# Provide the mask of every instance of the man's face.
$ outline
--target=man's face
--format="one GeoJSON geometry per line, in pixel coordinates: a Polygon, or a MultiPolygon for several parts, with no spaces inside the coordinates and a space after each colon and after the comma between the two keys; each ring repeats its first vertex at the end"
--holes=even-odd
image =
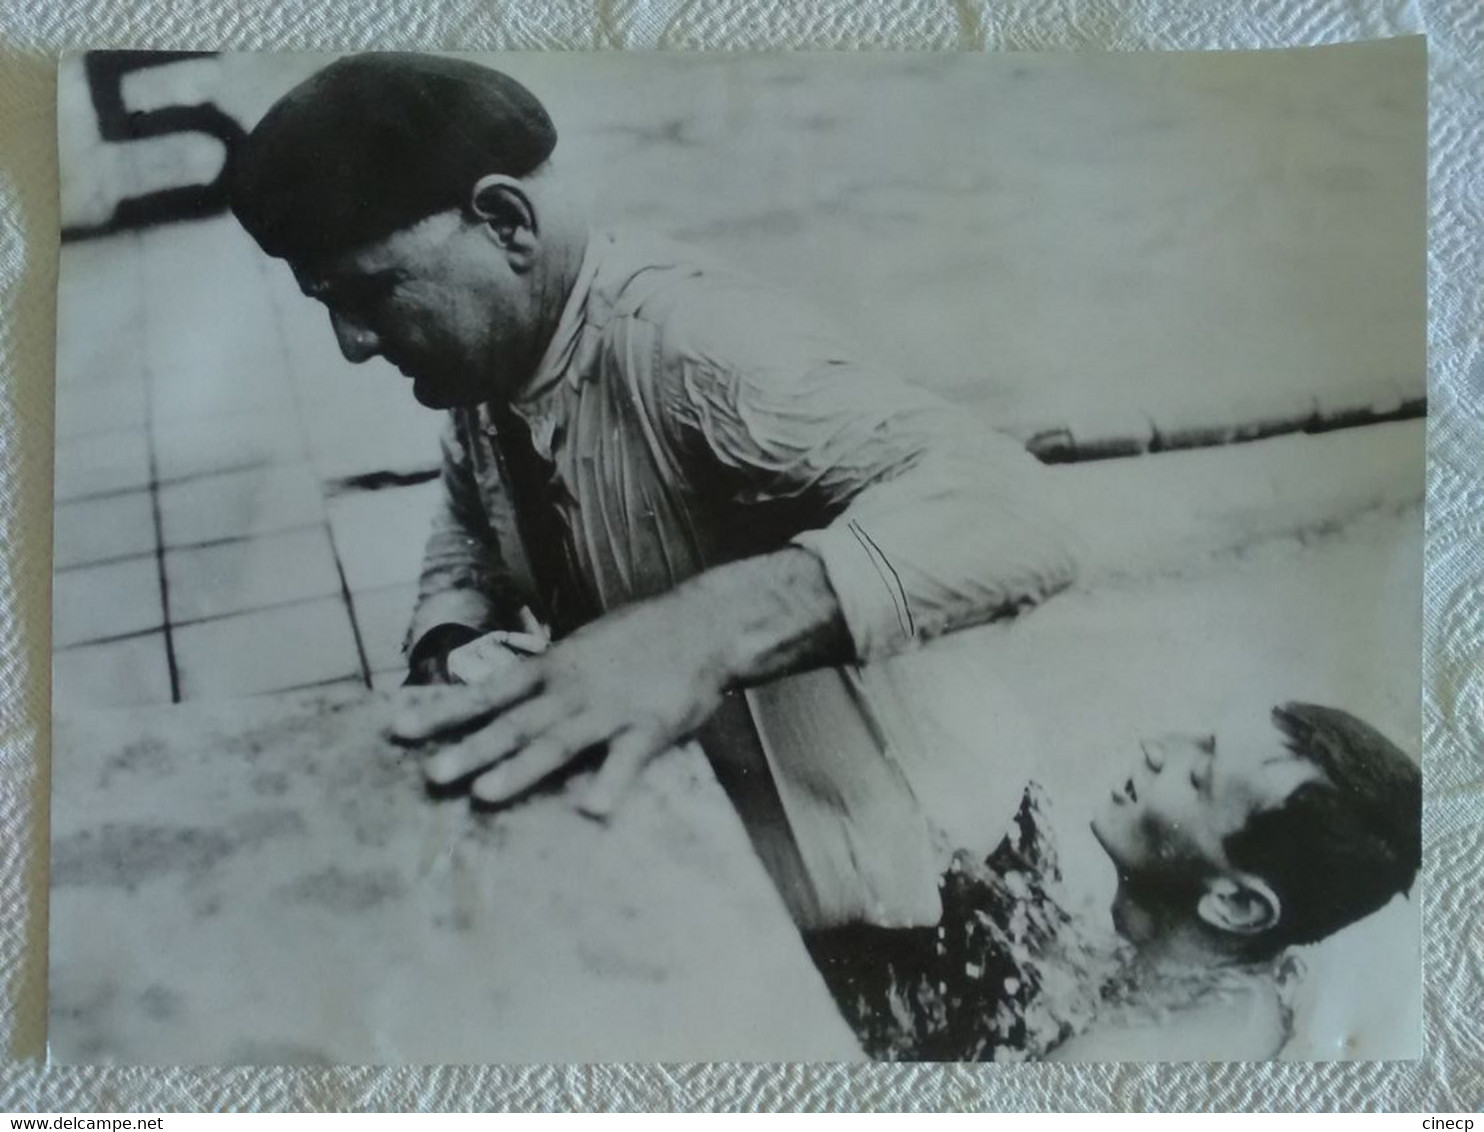
{"type": "Polygon", "coordinates": [[[425,406],[438,409],[474,405],[509,391],[514,381],[501,378],[522,373],[530,334],[530,303],[525,278],[513,270],[502,250],[487,237],[485,226],[451,210],[423,219],[386,237],[311,264],[292,264],[303,292],[325,303],[343,355],[355,364],[380,355],[414,381],[414,396],[425,406]]]}
{"type": "Polygon", "coordinates": [[[1200,881],[1231,871],[1222,844],[1255,814],[1279,806],[1300,784],[1323,776],[1316,766],[1287,750],[1276,727],[1267,721],[1262,728],[1228,728],[1215,735],[1174,734],[1142,741],[1140,755],[1117,782],[1091,824],[1095,836],[1125,879],[1166,884],[1200,881]]]}

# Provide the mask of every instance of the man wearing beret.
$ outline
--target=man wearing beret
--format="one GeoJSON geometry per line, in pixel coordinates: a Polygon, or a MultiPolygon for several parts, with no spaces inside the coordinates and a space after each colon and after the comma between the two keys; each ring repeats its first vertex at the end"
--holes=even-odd
{"type": "Polygon", "coordinates": [[[592,817],[606,818],[649,758],[687,739],[699,738],[799,923],[935,923],[940,859],[861,678],[869,662],[914,648],[950,630],[1015,615],[1069,585],[1074,569],[1039,503],[1040,468],[1018,445],[860,359],[795,302],[690,250],[645,235],[591,231],[552,161],[557,132],[537,98],[508,76],[463,60],[375,53],[341,59],[308,79],[272,107],[234,158],[233,211],[266,253],[287,260],[305,294],[324,302],[343,354],[354,363],[381,355],[412,380],[420,404],[448,412],[441,505],[428,544],[408,652],[414,680],[445,679],[447,652],[490,630],[517,630],[531,609],[556,637],[550,649],[483,681],[411,700],[392,725],[400,739],[429,749],[425,775],[435,787],[467,786],[478,801],[503,805],[583,756],[600,760],[577,804],[592,817]]]}

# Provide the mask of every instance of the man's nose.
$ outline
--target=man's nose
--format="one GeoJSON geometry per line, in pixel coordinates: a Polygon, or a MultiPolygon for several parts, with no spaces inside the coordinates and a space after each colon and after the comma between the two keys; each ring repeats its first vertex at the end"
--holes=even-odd
{"type": "Polygon", "coordinates": [[[342,354],[350,363],[357,364],[366,361],[378,354],[381,348],[380,340],[373,330],[366,326],[341,314],[331,313],[330,318],[342,354]]]}

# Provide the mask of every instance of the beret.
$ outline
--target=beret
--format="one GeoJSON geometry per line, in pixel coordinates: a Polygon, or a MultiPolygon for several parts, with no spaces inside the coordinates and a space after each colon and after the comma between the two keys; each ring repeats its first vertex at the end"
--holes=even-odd
{"type": "Polygon", "coordinates": [[[494,172],[520,177],[540,166],[555,148],[556,131],[542,104],[523,86],[503,73],[465,60],[422,54],[370,53],[341,58],[308,78],[276,102],[229,159],[230,205],[238,220],[270,256],[307,259],[335,253],[387,235],[429,215],[464,204],[477,178],[494,172]]]}

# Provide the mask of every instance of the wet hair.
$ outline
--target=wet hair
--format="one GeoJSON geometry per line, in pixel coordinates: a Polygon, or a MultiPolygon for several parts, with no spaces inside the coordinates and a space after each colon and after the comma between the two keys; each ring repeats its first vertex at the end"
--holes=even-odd
{"type": "Polygon", "coordinates": [[[1252,942],[1262,955],[1271,955],[1284,947],[1315,942],[1381,908],[1397,893],[1409,893],[1421,864],[1421,777],[1418,765],[1379,731],[1345,711],[1311,704],[1289,703],[1273,709],[1273,720],[1291,751],[1320,768],[1326,779],[1302,783],[1280,806],[1256,813],[1223,844],[1230,864],[1263,879],[1276,893],[1282,905],[1278,924],[1252,942]]]}

